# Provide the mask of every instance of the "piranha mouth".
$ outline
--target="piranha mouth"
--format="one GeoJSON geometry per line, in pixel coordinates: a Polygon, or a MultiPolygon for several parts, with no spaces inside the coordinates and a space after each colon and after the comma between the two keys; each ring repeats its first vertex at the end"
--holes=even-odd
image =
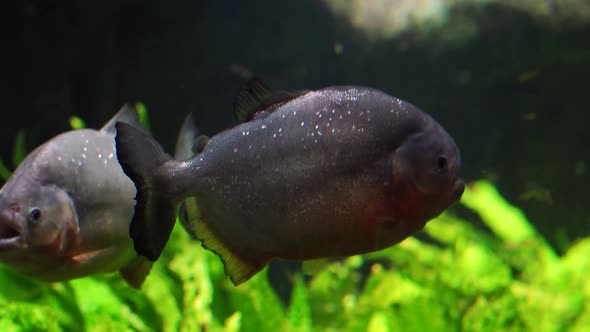
{"type": "Polygon", "coordinates": [[[461,198],[465,188],[465,184],[463,180],[459,179],[457,179],[454,184],[451,193],[451,199],[455,202],[459,201],[461,198]]]}
{"type": "Polygon", "coordinates": [[[0,250],[4,250],[18,247],[22,247],[21,234],[17,226],[14,222],[14,218],[0,218],[0,250]]]}

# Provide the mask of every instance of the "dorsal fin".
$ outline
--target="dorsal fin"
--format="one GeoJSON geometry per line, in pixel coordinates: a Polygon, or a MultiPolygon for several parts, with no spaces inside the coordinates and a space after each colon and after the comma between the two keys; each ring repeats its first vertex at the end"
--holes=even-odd
{"type": "Polygon", "coordinates": [[[131,125],[135,127],[140,129],[145,130],[139,121],[139,117],[137,111],[133,107],[128,104],[124,104],[121,108],[100,130],[101,131],[113,134],[115,134],[115,124],[118,122],[123,122],[131,125]]]}
{"type": "Polygon", "coordinates": [[[202,152],[207,144],[209,139],[206,135],[198,135],[198,129],[196,126],[193,114],[189,113],[185,118],[178,135],[176,145],[174,157],[177,160],[186,160],[191,159],[194,155],[202,152]]]}
{"type": "Polygon", "coordinates": [[[308,90],[300,91],[291,91],[277,90],[270,87],[262,80],[257,78],[253,78],[244,85],[234,100],[234,109],[237,119],[241,122],[246,122],[256,117],[256,114],[260,112],[271,112],[283,103],[303,95],[309,92],[308,90]]]}

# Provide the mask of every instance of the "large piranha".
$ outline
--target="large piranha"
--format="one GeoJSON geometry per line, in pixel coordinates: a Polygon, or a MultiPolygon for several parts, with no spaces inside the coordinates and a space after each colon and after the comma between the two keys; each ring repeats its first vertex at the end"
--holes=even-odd
{"type": "Polygon", "coordinates": [[[461,198],[465,184],[459,177],[460,153],[452,138],[434,119],[411,104],[371,88],[355,86],[331,87],[315,91],[286,92],[272,89],[256,78],[248,83],[236,98],[235,109],[242,123],[208,139],[199,137],[194,157],[186,160],[173,160],[152,137],[128,124],[118,123],[116,140],[118,160],[137,188],[137,203],[130,230],[137,252],[153,261],[157,260],[169,238],[178,213],[191,234],[202,241],[202,245],[220,256],[226,272],[236,285],[246,281],[274,259],[303,260],[352,255],[378,250],[395,244],[420,230],[430,220],[461,198]]]}

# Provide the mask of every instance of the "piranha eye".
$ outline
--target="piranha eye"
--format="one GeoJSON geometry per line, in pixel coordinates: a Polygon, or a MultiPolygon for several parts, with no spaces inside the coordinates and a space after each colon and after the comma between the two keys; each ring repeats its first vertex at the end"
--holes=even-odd
{"type": "Polygon", "coordinates": [[[42,216],[41,212],[39,208],[37,208],[35,207],[31,209],[29,213],[29,219],[34,222],[38,221],[41,217],[42,216]]]}
{"type": "Polygon", "coordinates": [[[448,162],[448,160],[446,156],[444,155],[439,155],[436,159],[435,163],[435,167],[438,172],[441,172],[445,170],[447,166],[448,162]]]}

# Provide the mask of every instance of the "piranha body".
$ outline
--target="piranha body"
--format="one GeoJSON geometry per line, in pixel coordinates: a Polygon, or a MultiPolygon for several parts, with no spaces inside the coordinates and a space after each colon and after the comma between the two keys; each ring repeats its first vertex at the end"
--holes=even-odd
{"type": "Polygon", "coordinates": [[[131,286],[139,288],[153,263],[135,253],[129,233],[129,227],[134,211],[135,188],[132,182],[122,171],[115,152],[115,123],[122,122],[139,127],[137,113],[131,108],[125,106],[100,130],[85,129],[66,132],[51,139],[37,148],[26,157],[0,191],[0,261],[21,273],[44,281],[62,281],[103,272],[119,271],[131,286]]]}
{"type": "Polygon", "coordinates": [[[209,139],[196,139],[194,158],[182,161],[171,159],[151,137],[126,124],[117,124],[117,154],[122,167],[138,188],[136,209],[130,230],[137,252],[153,261],[158,258],[168,239],[180,206],[180,217],[188,231],[202,241],[202,245],[220,256],[232,281],[236,284],[246,281],[273,259],[304,260],[358,254],[382,249],[397,243],[421,229],[425,224],[461,197],[465,185],[459,177],[460,157],[454,141],[438,123],[413,105],[374,89],[354,86],[331,87],[315,91],[289,92],[273,90],[258,80],[252,80],[237,97],[235,104],[237,115],[244,122],[209,139]]]}

